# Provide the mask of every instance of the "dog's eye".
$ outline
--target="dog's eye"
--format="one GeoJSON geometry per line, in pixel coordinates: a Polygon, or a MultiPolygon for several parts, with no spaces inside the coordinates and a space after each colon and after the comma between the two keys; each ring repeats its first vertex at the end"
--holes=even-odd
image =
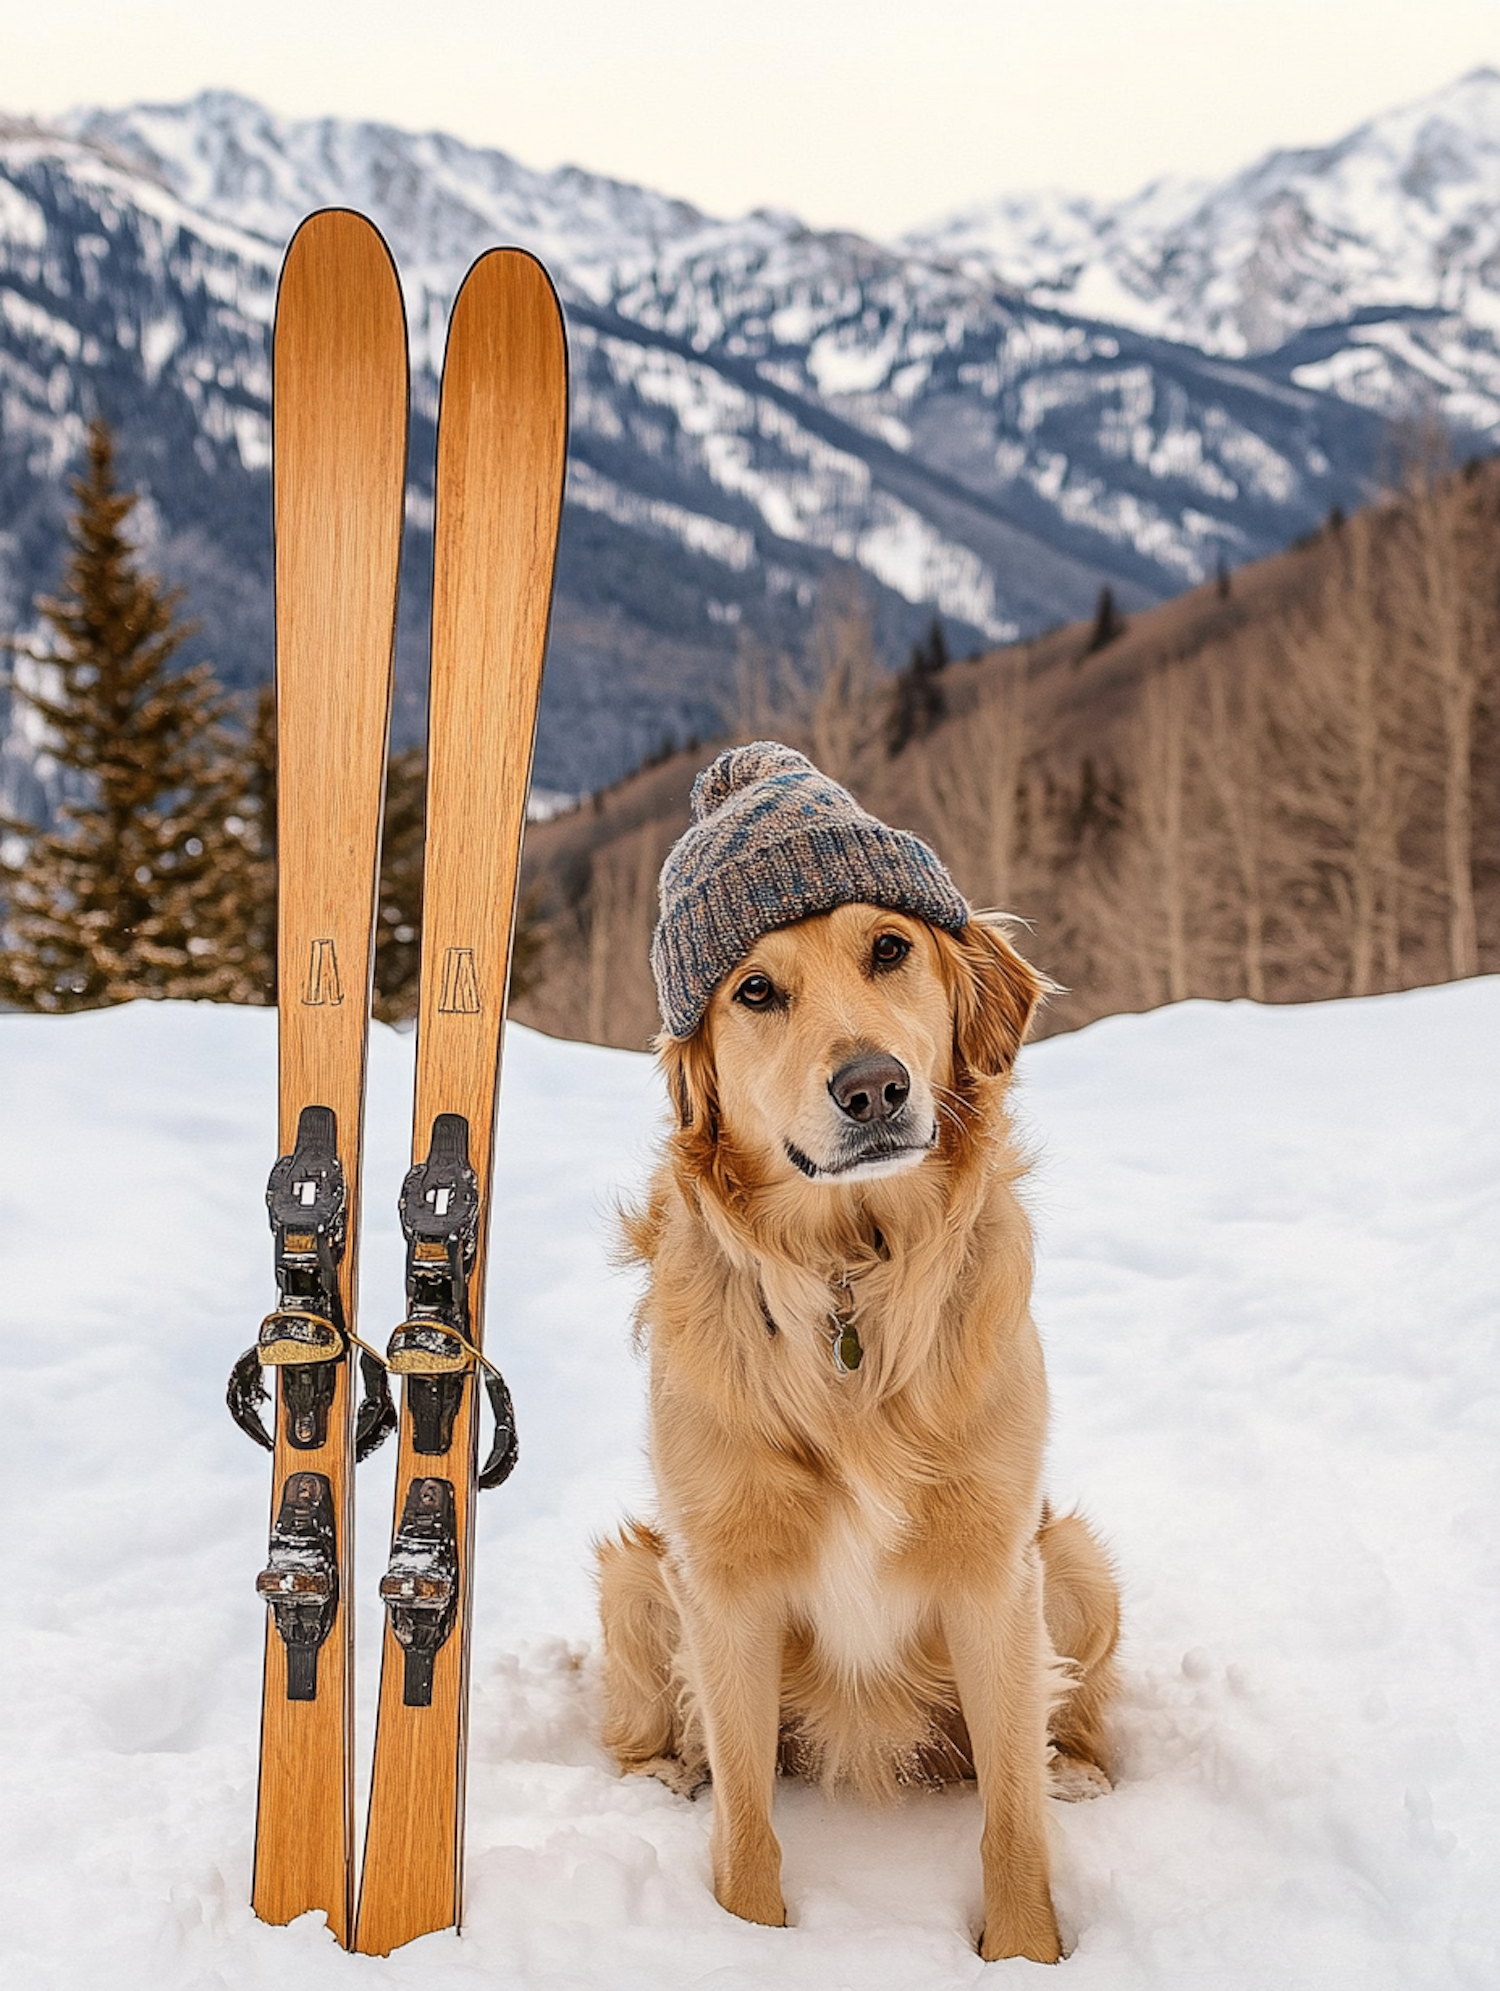
{"type": "Polygon", "coordinates": [[[775,996],[775,988],[769,977],[757,972],[745,978],[736,991],[735,1000],[752,1009],[763,1009],[770,1006],[775,996]]]}
{"type": "Polygon", "coordinates": [[[872,949],[872,959],[874,967],[879,970],[892,968],[904,960],[911,951],[911,943],[900,935],[893,933],[883,933],[875,939],[872,949]]]}

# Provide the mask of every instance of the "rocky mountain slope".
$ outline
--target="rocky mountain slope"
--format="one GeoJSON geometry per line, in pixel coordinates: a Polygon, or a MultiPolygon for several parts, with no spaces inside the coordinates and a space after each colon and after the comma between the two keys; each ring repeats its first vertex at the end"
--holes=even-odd
{"type": "Polygon", "coordinates": [[[1326,147],[1273,152],[1218,185],[1167,179],[1116,205],[1061,194],[1019,195],[977,206],[910,234],[904,244],[916,253],[947,258],[978,280],[1020,290],[1034,300],[1234,358],[1281,356],[1293,381],[1390,414],[1430,396],[1450,423],[1491,436],[1500,424],[1500,75],[1481,68],[1431,97],[1387,112],[1326,147]]]}
{"type": "Polygon", "coordinates": [[[1158,189],[1116,212],[1061,202],[1015,202],[890,245],[809,230],[784,213],[718,221],[663,196],[568,169],[544,174],[445,137],[341,121],[285,122],[238,96],[74,115],[58,130],[11,125],[0,136],[0,622],[25,625],[34,593],[56,576],[67,471],[96,410],[119,427],[125,473],[143,488],[149,557],[190,592],[209,649],[232,684],[259,682],[270,668],[268,343],[279,254],[301,215],[331,201],[363,207],[387,232],[405,283],[416,366],[398,737],[419,732],[437,374],[447,307],[470,258],[494,241],[517,241],[545,257],[565,299],[573,361],[573,444],[560,582],[538,767],[543,785],[573,791],[611,778],[670,733],[708,732],[721,721],[741,635],[796,648],[831,564],[861,571],[883,650],[894,657],[935,610],[960,650],[1086,614],[1101,583],[1138,606],[1276,547],[1366,492],[1383,459],[1388,420],[1435,387],[1449,416],[1483,437],[1500,424],[1500,376],[1489,310],[1496,280],[1476,186],[1500,154],[1500,79],[1480,77],[1352,136],[1339,170],[1280,158],[1194,198],[1158,189]],[[1283,241],[1294,194],[1314,216],[1268,290],[1246,239],[1283,241]],[[1352,270],[1379,262],[1387,277],[1337,286],[1323,249],[1335,184],[1347,224],[1337,246],[1352,270]]]}

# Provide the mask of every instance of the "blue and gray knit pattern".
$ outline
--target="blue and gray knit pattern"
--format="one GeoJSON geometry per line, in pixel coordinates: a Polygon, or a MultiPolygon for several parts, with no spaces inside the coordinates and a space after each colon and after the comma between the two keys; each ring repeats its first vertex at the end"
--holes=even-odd
{"type": "Polygon", "coordinates": [[[694,822],[668,854],[660,878],[660,917],[650,955],[666,1029],[677,1038],[689,1036],[703,1016],[716,986],[763,934],[846,904],[866,903],[912,914],[953,932],[964,926],[970,910],[937,855],[915,834],[890,828],[861,808],[849,792],[819,771],[804,755],[779,743],[763,741],[725,751],[696,779],[692,800],[694,822]]]}

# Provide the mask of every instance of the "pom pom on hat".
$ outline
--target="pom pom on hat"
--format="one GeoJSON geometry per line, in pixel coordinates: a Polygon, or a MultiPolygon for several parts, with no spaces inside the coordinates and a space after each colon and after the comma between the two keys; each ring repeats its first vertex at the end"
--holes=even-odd
{"type": "Polygon", "coordinates": [[[719,755],[695,780],[691,799],[694,822],[700,822],[719,808],[737,791],[774,773],[816,773],[812,763],[801,753],[777,742],[757,741],[745,746],[729,749],[719,755]]]}

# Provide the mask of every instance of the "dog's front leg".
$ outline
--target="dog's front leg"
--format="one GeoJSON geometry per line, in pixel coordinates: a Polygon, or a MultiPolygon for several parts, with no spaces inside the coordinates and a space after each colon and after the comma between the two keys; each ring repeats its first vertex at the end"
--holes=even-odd
{"type": "Polygon", "coordinates": [[[695,1686],[707,1742],[714,1797],[712,1856],[715,1895],[723,1907],[746,1920],[778,1927],[785,1924],[785,1911],[780,1882],[780,1848],[770,1822],[779,1730],[784,1610],[777,1598],[715,1597],[696,1597],[686,1613],[695,1686]]]}
{"type": "Polygon", "coordinates": [[[944,1601],[942,1618],[985,1810],[981,1846],[985,1919],[979,1950],[986,1962],[1016,1955],[1047,1964],[1060,1960],[1061,1944],[1050,1893],[1044,1806],[1046,1743],[1046,1663],[1039,1572],[1029,1550],[1010,1583],[990,1598],[959,1594],[944,1601]]]}

